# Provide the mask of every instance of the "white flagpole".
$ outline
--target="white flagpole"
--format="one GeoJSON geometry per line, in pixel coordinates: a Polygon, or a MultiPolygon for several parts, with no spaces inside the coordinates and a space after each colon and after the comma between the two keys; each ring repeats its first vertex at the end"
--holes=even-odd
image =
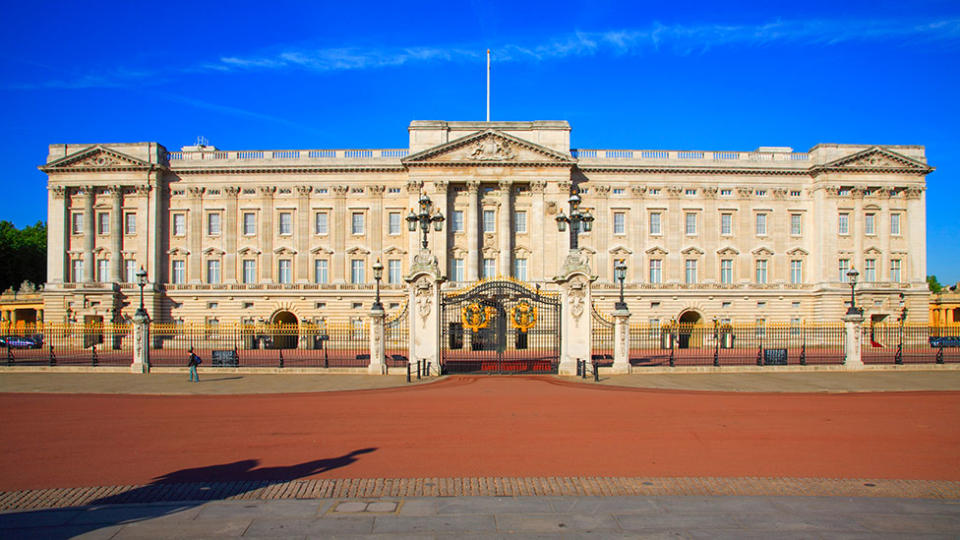
{"type": "Polygon", "coordinates": [[[490,49],[487,49],[487,65],[486,98],[486,121],[490,123],[490,49]]]}

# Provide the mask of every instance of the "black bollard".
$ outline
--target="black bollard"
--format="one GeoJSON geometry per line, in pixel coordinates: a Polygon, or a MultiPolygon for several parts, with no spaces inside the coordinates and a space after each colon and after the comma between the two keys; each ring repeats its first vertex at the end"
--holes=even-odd
{"type": "Polygon", "coordinates": [[[425,377],[429,377],[431,374],[431,362],[427,362],[425,370],[425,377]]]}
{"type": "Polygon", "coordinates": [[[599,365],[597,360],[594,360],[592,365],[593,369],[594,380],[595,382],[599,382],[599,365]]]}
{"type": "Polygon", "coordinates": [[[98,366],[98,358],[96,350],[96,345],[92,345],[92,355],[91,359],[92,365],[94,367],[98,366]]]}
{"type": "Polygon", "coordinates": [[[421,362],[419,359],[417,362],[417,380],[420,380],[421,378],[421,362]]]}
{"type": "Polygon", "coordinates": [[[7,365],[13,365],[14,363],[14,357],[11,349],[8,343],[7,345],[7,365]]]}
{"type": "Polygon", "coordinates": [[[284,368],[284,359],[282,349],[280,349],[279,352],[279,368],[284,368]]]}
{"type": "Polygon", "coordinates": [[[54,352],[54,347],[51,343],[49,346],[49,365],[51,366],[55,366],[56,364],[56,358],[54,352]]]}
{"type": "Polygon", "coordinates": [[[411,376],[410,365],[411,364],[407,363],[406,368],[406,382],[409,383],[411,382],[411,376]]]}

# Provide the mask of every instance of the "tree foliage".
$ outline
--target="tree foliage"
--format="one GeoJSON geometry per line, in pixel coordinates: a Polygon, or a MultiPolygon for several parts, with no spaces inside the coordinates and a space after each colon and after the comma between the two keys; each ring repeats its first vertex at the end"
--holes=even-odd
{"type": "Polygon", "coordinates": [[[7,221],[0,221],[0,291],[13,287],[16,291],[24,281],[30,281],[38,286],[46,282],[46,224],[41,221],[34,225],[18,229],[14,224],[7,221]]]}
{"type": "Polygon", "coordinates": [[[936,275],[928,275],[927,280],[928,286],[930,291],[935,294],[940,292],[943,287],[938,281],[936,275]]]}

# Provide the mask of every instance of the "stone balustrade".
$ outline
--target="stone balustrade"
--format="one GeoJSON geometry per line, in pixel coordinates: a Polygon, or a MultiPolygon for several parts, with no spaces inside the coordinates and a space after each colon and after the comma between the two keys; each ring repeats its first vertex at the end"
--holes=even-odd
{"type": "Polygon", "coordinates": [[[332,149],[328,150],[249,150],[227,151],[214,150],[206,151],[170,152],[166,155],[171,162],[215,161],[300,161],[333,160],[337,159],[350,160],[390,160],[397,161],[410,153],[407,149],[332,149]]]}
{"type": "Polygon", "coordinates": [[[571,155],[578,160],[615,160],[645,162],[690,161],[704,162],[731,161],[764,162],[774,161],[783,162],[804,162],[809,161],[810,157],[808,153],[783,152],[773,152],[699,151],[665,150],[613,150],[591,149],[571,149],[571,155]]]}

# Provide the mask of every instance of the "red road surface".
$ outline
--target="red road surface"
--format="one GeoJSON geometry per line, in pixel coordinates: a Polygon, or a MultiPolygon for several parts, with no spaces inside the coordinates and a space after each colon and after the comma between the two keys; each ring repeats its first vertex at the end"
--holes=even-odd
{"type": "Polygon", "coordinates": [[[0,490],[149,483],[155,481],[173,481],[329,478],[508,476],[754,476],[960,480],[960,392],[915,392],[852,394],[762,394],[616,389],[559,381],[550,377],[455,377],[430,385],[371,391],[281,395],[210,396],[173,396],[0,394],[2,459],[0,463],[0,490]]]}

